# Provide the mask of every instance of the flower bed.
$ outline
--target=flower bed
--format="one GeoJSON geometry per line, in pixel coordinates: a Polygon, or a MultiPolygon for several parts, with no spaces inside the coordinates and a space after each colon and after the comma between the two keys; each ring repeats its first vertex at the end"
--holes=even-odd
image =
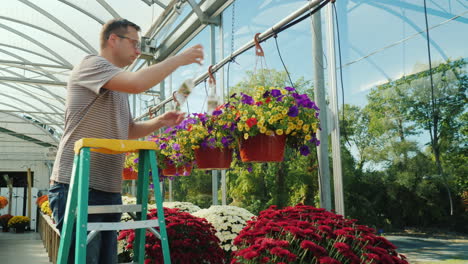
{"type": "Polygon", "coordinates": [[[407,264],[406,258],[395,251],[396,247],[386,239],[375,234],[375,230],[366,226],[356,224],[357,220],[345,219],[342,216],[306,205],[299,205],[278,210],[275,206],[261,212],[253,221],[249,221],[246,228],[241,231],[238,237],[234,240],[234,244],[240,249],[233,254],[233,263],[325,263],[329,264],[388,263],[396,263],[407,264]]]}

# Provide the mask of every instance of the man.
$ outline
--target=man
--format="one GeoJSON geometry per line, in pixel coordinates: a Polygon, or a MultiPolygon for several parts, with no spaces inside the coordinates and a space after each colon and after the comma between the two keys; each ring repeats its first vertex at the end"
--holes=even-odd
{"type": "MultiPolygon", "coordinates": [[[[139,33],[140,29],[137,25],[125,19],[114,19],[104,25],[100,34],[100,55],[87,55],[73,70],[67,85],[67,95],[64,133],[61,139],[51,178],[51,185],[49,191],[49,201],[58,230],[62,228],[74,156],[73,148],[76,141],[82,138],[135,139],[143,137],[164,126],[173,126],[178,124],[184,119],[184,113],[173,111],[168,112],[156,118],[143,122],[134,123],[129,112],[128,94],[136,94],[146,91],[157,84],[179,67],[193,63],[203,63],[203,49],[201,45],[196,45],[177,55],[171,57],[162,62],[135,72],[122,71],[122,67],[132,64],[140,53],[139,33]]],[[[124,155],[108,155],[91,152],[89,205],[98,205],[121,204],[121,178],[123,167],[124,155]]],[[[117,263],[117,238],[115,230],[101,233],[88,244],[87,255],[87,263],[117,263]]],[[[88,222],[115,222],[120,221],[120,214],[89,215],[88,222]]],[[[74,243],[72,242],[70,253],[69,263],[73,263],[74,243]]]]}

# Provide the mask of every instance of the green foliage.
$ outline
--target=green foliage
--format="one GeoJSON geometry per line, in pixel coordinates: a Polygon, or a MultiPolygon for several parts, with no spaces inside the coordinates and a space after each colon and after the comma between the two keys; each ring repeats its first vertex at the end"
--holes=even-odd
{"type": "Polygon", "coordinates": [[[357,153],[355,163],[349,151],[344,151],[343,166],[345,173],[344,183],[346,212],[353,218],[357,218],[365,223],[387,228],[400,228],[406,226],[437,226],[464,231],[462,223],[464,211],[459,194],[468,189],[467,172],[467,135],[466,90],[468,86],[468,77],[466,73],[466,62],[462,60],[444,62],[433,69],[434,79],[434,105],[432,101],[428,71],[422,71],[374,88],[368,95],[368,105],[363,108],[350,105],[344,107],[345,119],[342,123],[347,134],[350,144],[343,145],[357,153]],[[449,217],[449,202],[447,188],[451,190],[454,203],[455,216],[449,217]],[[426,149],[421,147],[421,143],[430,147],[426,149]]]}

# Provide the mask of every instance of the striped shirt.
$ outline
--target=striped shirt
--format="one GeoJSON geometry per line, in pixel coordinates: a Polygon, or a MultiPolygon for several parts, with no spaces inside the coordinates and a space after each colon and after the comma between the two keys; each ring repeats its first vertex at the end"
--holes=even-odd
{"type": "MultiPolygon", "coordinates": [[[[129,126],[132,121],[129,109],[128,94],[105,89],[103,85],[122,70],[111,63],[103,57],[95,55],[87,55],[80,64],[74,67],[67,85],[67,96],[65,110],[65,122],[64,133],[60,142],[51,177],[52,181],[70,184],[74,155],[74,143],[82,138],[128,139],[129,126]]],[[[124,162],[124,154],[104,154],[91,152],[90,169],[90,188],[102,191],[117,193],[121,192],[123,166],[124,162]]]]}

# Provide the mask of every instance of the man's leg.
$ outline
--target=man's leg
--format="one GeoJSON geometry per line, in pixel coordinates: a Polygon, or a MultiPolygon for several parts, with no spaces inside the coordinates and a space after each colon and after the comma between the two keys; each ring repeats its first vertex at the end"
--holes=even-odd
{"type": "MultiPolygon", "coordinates": [[[[56,224],[57,229],[60,231],[62,230],[65,214],[67,199],[68,195],[69,185],[61,183],[55,183],[50,186],[48,195],[49,205],[52,211],[53,218],[56,224]]],[[[72,237],[68,259],[68,263],[74,263],[75,247],[75,237],[76,230],[75,232],[76,223],[73,228],[72,237]]]]}
{"type": "MultiPolygon", "coordinates": [[[[117,231],[105,231],[99,233],[90,243],[88,246],[87,263],[112,264],[117,263],[117,231]]],[[[89,193],[89,205],[121,205],[122,203],[121,193],[110,193],[91,189],[89,193]]],[[[89,222],[119,222],[121,218],[121,213],[115,213],[113,214],[93,214],[88,217],[89,222]]]]}

